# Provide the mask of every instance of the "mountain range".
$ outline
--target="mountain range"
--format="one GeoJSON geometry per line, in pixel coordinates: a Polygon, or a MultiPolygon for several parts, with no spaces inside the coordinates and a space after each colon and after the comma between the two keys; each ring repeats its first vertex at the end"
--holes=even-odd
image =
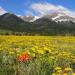
{"type": "Polygon", "coordinates": [[[9,34],[22,35],[75,35],[75,18],[64,13],[56,12],[51,13],[40,17],[36,16],[28,15],[30,16],[17,16],[17,15],[6,12],[2,14],[1,12],[0,19],[0,34],[4,34],[9,35],[9,34]]]}
{"type": "Polygon", "coordinates": [[[70,21],[75,22],[75,17],[68,15],[64,13],[58,12],[54,12],[40,17],[36,16],[31,16],[33,15],[27,16],[21,16],[19,17],[25,21],[29,22],[33,22],[38,19],[41,18],[46,18],[52,20],[56,22],[66,21],[70,21]]]}

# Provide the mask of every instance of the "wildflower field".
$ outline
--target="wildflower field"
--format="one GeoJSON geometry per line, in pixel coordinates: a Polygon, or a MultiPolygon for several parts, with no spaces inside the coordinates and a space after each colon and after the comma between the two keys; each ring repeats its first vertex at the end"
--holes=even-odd
{"type": "Polygon", "coordinates": [[[75,75],[75,37],[69,36],[0,36],[0,75],[75,75]]]}

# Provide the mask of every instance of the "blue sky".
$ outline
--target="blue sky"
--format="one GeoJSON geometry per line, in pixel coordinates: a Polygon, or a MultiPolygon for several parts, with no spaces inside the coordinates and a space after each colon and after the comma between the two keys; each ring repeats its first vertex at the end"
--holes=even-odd
{"type": "MultiPolygon", "coordinates": [[[[0,7],[1,7],[7,11],[12,13],[14,13],[18,15],[28,15],[28,14],[33,14],[33,15],[42,14],[43,12],[46,13],[52,10],[52,9],[47,9],[48,6],[49,6],[49,8],[51,8],[52,5],[54,6],[54,8],[57,7],[57,8],[61,8],[59,6],[60,5],[61,7],[66,8],[66,10],[73,11],[73,15],[75,10],[75,0],[0,0],[0,7]],[[38,8],[39,5],[41,6],[38,8]],[[46,12],[45,12],[45,9],[46,9],[46,12]],[[43,9],[43,7],[45,8],[43,9]],[[45,6],[45,7],[44,6],[45,6]],[[46,6],[47,6],[47,7],[46,6]],[[42,7],[42,8],[41,7],[42,7]],[[45,7],[46,7],[46,8],[45,7]],[[42,9],[43,9],[43,10],[42,9]]],[[[53,9],[54,10],[54,9],[53,9]]]]}

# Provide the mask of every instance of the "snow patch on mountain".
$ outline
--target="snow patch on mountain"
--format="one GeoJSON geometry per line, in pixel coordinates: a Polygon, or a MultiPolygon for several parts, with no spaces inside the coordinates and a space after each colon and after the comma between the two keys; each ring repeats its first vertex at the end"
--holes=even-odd
{"type": "Polygon", "coordinates": [[[67,19],[61,19],[55,22],[60,22],[65,21],[63,22],[67,21],[71,21],[67,19]]]}
{"type": "Polygon", "coordinates": [[[2,15],[6,13],[8,12],[6,11],[1,7],[0,8],[0,15],[2,15]]]}
{"type": "Polygon", "coordinates": [[[61,17],[62,16],[66,16],[63,14],[58,14],[58,16],[52,18],[52,20],[54,20],[61,17]]]}
{"type": "Polygon", "coordinates": [[[36,16],[31,20],[30,21],[30,22],[34,22],[36,20],[40,18],[41,17],[36,16]]]}

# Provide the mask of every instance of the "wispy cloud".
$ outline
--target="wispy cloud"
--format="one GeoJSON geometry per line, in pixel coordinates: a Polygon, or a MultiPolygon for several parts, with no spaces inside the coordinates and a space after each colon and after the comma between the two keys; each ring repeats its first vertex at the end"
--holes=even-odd
{"type": "Polygon", "coordinates": [[[36,13],[40,13],[38,14],[43,15],[49,14],[53,12],[57,12],[64,13],[67,15],[74,17],[75,17],[75,11],[73,11],[61,5],[55,5],[50,3],[44,2],[46,3],[35,3],[31,4],[29,8],[36,13]]]}
{"type": "Polygon", "coordinates": [[[0,5],[0,15],[2,15],[8,11],[5,11],[0,5]]]}

